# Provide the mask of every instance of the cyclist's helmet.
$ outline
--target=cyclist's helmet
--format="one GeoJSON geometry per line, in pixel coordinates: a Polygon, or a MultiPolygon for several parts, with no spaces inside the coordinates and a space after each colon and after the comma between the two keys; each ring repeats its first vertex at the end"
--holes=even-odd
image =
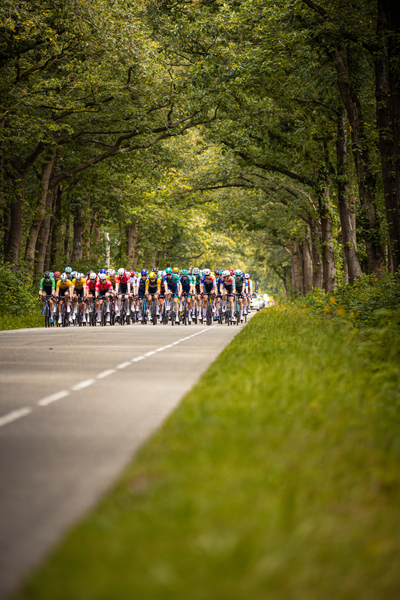
{"type": "Polygon", "coordinates": [[[194,275],[198,275],[200,272],[199,268],[195,267],[194,267],[192,272],[193,272],[194,275]]]}
{"type": "Polygon", "coordinates": [[[64,271],[67,274],[71,274],[72,272],[72,268],[70,267],[66,267],[64,271]]]}
{"type": "Polygon", "coordinates": [[[91,280],[95,280],[97,277],[96,273],[93,270],[90,274],[90,278],[91,280]]]}
{"type": "Polygon", "coordinates": [[[189,276],[190,275],[192,275],[192,271],[190,268],[188,271],[189,276]]]}
{"type": "Polygon", "coordinates": [[[62,282],[66,282],[68,278],[66,273],[62,273],[64,274],[61,274],[61,280],[62,282]]]}
{"type": "Polygon", "coordinates": [[[125,274],[125,270],[124,268],[120,268],[118,271],[118,275],[121,277],[123,277],[125,274]]]}
{"type": "Polygon", "coordinates": [[[230,270],[230,275],[233,276],[234,274],[234,270],[230,270]]]}
{"type": "Polygon", "coordinates": [[[44,277],[45,279],[49,279],[50,277],[50,273],[49,271],[45,271],[44,273],[44,277]]]}
{"type": "Polygon", "coordinates": [[[141,272],[142,277],[143,276],[147,276],[148,274],[148,273],[147,269],[143,269],[141,272]]]}
{"type": "Polygon", "coordinates": [[[156,275],[157,275],[159,271],[158,268],[154,268],[153,271],[156,275]]]}
{"type": "Polygon", "coordinates": [[[174,267],[172,270],[173,273],[177,273],[179,272],[179,268],[178,267],[174,267]]]}
{"type": "Polygon", "coordinates": [[[246,279],[249,279],[250,278],[249,274],[246,273],[245,276],[246,279]]]}
{"type": "Polygon", "coordinates": [[[234,273],[236,277],[238,277],[242,276],[242,271],[240,269],[236,269],[234,273]]]}
{"type": "Polygon", "coordinates": [[[109,276],[111,277],[115,277],[115,270],[113,269],[109,269],[109,276]]]}
{"type": "Polygon", "coordinates": [[[57,271],[54,273],[54,277],[56,278],[60,278],[61,274],[59,271],[57,271]]]}
{"type": "Polygon", "coordinates": [[[214,275],[219,275],[219,270],[217,269],[215,269],[214,273],[216,274],[214,275]]]}
{"type": "Polygon", "coordinates": [[[50,277],[54,277],[54,272],[50,272],[50,277]]]}
{"type": "Polygon", "coordinates": [[[189,273],[188,272],[186,269],[184,269],[181,271],[181,275],[184,276],[188,276],[189,273]]]}
{"type": "Polygon", "coordinates": [[[106,269],[102,268],[104,269],[100,269],[99,274],[99,275],[102,274],[106,274],[106,269]]]}
{"type": "Polygon", "coordinates": [[[107,276],[106,277],[106,273],[104,273],[100,272],[99,277],[101,281],[105,281],[107,276]]]}
{"type": "Polygon", "coordinates": [[[209,269],[205,269],[204,271],[204,275],[207,276],[209,276],[211,274],[211,270],[209,269]]]}
{"type": "Polygon", "coordinates": [[[223,273],[223,277],[230,277],[230,272],[229,270],[225,270],[223,273]]]}
{"type": "Polygon", "coordinates": [[[167,275],[170,274],[172,274],[172,269],[171,267],[167,267],[166,270],[165,269],[167,275]]]}
{"type": "Polygon", "coordinates": [[[156,274],[153,270],[151,273],[150,271],[149,278],[150,279],[152,279],[150,280],[156,279],[156,274]]]}
{"type": "Polygon", "coordinates": [[[130,272],[130,276],[133,277],[135,277],[135,271],[131,270],[130,272]]]}

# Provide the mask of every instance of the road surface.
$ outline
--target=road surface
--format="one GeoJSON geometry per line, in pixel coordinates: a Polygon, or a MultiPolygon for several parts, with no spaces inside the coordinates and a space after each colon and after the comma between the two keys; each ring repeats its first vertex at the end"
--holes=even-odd
{"type": "Polygon", "coordinates": [[[162,422],[215,358],[240,330],[241,326],[153,326],[149,324],[131,326],[34,329],[0,333],[0,598],[5,598],[57,543],[68,528],[83,516],[114,482],[135,451],[162,422]]]}

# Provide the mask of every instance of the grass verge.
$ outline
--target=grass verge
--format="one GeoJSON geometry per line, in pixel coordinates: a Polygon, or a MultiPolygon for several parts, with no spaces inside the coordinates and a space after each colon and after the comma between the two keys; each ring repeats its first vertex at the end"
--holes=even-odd
{"type": "Polygon", "coordinates": [[[73,530],[45,564],[31,576],[15,599],[88,600],[136,598],[142,600],[245,600],[398,599],[400,592],[400,487],[398,473],[400,451],[398,371],[372,362],[342,323],[320,320],[295,308],[276,308],[260,312],[224,351],[165,424],[141,450],[115,487],[91,514],[73,530]]]}
{"type": "Polygon", "coordinates": [[[24,314],[15,315],[13,314],[4,314],[0,315],[0,330],[8,330],[24,328],[40,327],[44,327],[44,318],[42,314],[38,310],[34,311],[31,311],[24,314]]]}

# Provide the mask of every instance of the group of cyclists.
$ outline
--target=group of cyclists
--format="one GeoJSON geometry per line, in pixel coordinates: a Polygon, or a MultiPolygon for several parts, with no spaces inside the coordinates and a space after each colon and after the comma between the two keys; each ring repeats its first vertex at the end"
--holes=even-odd
{"type": "Polygon", "coordinates": [[[209,324],[214,320],[222,323],[243,322],[250,310],[250,302],[252,294],[252,283],[250,277],[240,269],[230,270],[191,269],[181,269],[168,267],[162,271],[154,268],[149,272],[144,268],[140,273],[122,268],[117,272],[113,269],[101,269],[98,274],[91,270],[85,274],[66,267],[63,273],[46,271],[40,281],[39,298],[43,303],[43,312],[46,326],[59,325],[66,326],[70,324],[87,325],[106,324],[139,322],[146,323],[147,321],[178,324],[182,321],[186,324],[201,322],[209,324]]]}

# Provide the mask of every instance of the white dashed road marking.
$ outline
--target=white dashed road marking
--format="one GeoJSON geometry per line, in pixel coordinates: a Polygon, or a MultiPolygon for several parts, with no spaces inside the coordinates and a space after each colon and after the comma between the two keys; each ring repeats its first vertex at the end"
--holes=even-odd
{"type": "MultiPolygon", "coordinates": [[[[124,362],[118,365],[113,369],[109,369],[100,373],[95,377],[98,379],[102,379],[117,372],[116,370],[119,370],[127,367],[134,363],[138,362],[157,353],[173,347],[184,341],[206,332],[217,325],[213,325],[208,328],[167,345],[148,352],[145,354],[134,358],[130,361],[124,362]]],[[[71,390],[64,390],[57,392],[38,401],[38,405],[43,407],[68,396],[73,391],[79,391],[88,387],[96,382],[96,379],[91,378],[76,384],[69,389],[71,390]]],[[[7,414],[0,418],[0,427],[12,422],[31,413],[33,408],[25,407],[7,414]]]]}
{"type": "Polygon", "coordinates": [[[11,412],[6,415],[2,417],[0,417],[0,427],[10,423],[18,419],[31,413],[32,409],[28,407],[26,407],[11,412]]]}

